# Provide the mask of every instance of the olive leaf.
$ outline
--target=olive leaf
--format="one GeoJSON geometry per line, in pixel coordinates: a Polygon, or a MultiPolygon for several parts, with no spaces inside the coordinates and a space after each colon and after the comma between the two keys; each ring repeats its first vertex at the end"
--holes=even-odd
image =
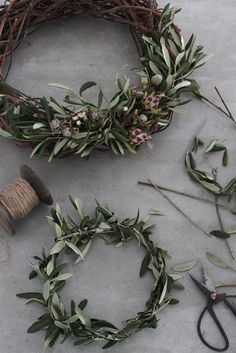
{"type": "Polygon", "coordinates": [[[214,230],[210,232],[210,234],[218,238],[226,239],[230,237],[229,233],[226,231],[216,230],[214,230]]]}
{"type": "Polygon", "coordinates": [[[222,160],[223,166],[227,166],[228,162],[228,153],[227,148],[221,143],[225,140],[223,139],[215,139],[211,141],[211,142],[205,151],[205,153],[214,152],[224,151],[223,158],[222,160]]]}
{"type": "Polygon", "coordinates": [[[207,252],[207,257],[211,263],[212,263],[216,266],[223,269],[229,270],[236,271],[234,268],[227,264],[222,260],[218,257],[211,253],[207,252]]]}
{"type": "Polygon", "coordinates": [[[188,261],[178,264],[174,266],[172,266],[172,270],[176,271],[177,272],[185,272],[190,270],[197,266],[197,265],[199,262],[199,258],[197,259],[188,261]]]}
{"type": "Polygon", "coordinates": [[[164,216],[165,214],[160,211],[156,209],[150,209],[148,212],[149,215],[164,216]]]}

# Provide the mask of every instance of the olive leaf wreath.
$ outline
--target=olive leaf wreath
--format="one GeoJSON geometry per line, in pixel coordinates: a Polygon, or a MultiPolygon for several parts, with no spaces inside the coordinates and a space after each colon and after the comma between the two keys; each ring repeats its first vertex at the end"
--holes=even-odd
{"type": "Polygon", "coordinates": [[[133,219],[120,220],[116,214],[98,204],[95,210],[95,216],[91,218],[85,214],[82,202],[79,198],[71,199],[72,203],[80,217],[79,225],[69,217],[65,219],[62,215],[59,206],[52,210],[49,221],[56,234],[55,243],[48,253],[44,249],[41,256],[35,256],[36,263],[30,263],[31,268],[30,279],[39,276],[43,282],[42,293],[38,292],[20,293],[18,297],[27,299],[27,303],[32,302],[40,303],[44,307],[44,312],[28,330],[29,334],[42,330],[46,330],[45,341],[45,347],[54,345],[59,336],[63,336],[63,341],[71,336],[75,339],[74,345],[83,345],[98,341],[105,341],[104,349],[112,346],[127,339],[133,334],[145,328],[155,328],[158,320],[157,315],[164,307],[170,304],[175,304],[179,302],[172,298],[171,291],[174,286],[181,286],[178,282],[179,276],[167,274],[166,269],[166,258],[168,254],[150,239],[151,231],[151,226],[147,225],[145,220],[139,220],[139,214],[133,219]],[[76,256],[76,265],[83,261],[92,243],[97,238],[103,239],[107,245],[113,245],[117,247],[125,245],[133,240],[137,240],[146,253],[141,265],[140,274],[141,278],[148,271],[152,272],[155,282],[144,311],[139,311],[136,317],[126,320],[122,328],[118,328],[103,319],[89,318],[84,311],[87,304],[86,298],[77,304],[72,299],[70,311],[67,311],[58,292],[65,285],[66,281],[72,274],[63,272],[67,264],[58,262],[59,255],[65,250],[70,252],[76,256]]]}
{"type": "Polygon", "coordinates": [[[111,149],[116,154],[124,154],[126,149],[135,154],[139,146],[146,143],[152,148],[151,139],[153,134],[162,130],[169,126],[173,113],[177,111],[178,107],[189,102],[180,100],[180,94],[184,92],[196,92],[199,88],[197,82],[188,78],[195,70],[203,65],[211,56],[203,54],[203,47],[195,44],[195,34],[185,43],[180,29],[174,24],[175,15],[181,10],[167,4],[163,9],[159,9],[155,1],[125,1],[117,0],[112,2],[102,1],[67,1],[13,0],[0,8],[0,40],[2,44],[0,48],[0,94],[0,135],[17,141],[17,144],[33,147],[32,156],[49,155],[50,162],[54,157],[60,157],[72,154],[87,158],[94,149],[111,149]],[[85,82],[80,89],[79,93],[75,92],[61,84],[51,84],[67,91],[64,104],[59,103],[55,98],[33,98],[8,85],[3,78],[3,69],[6,59],[27,35],[49,20],[62,19],[79,13],[85,13],[89,15],[123,23],[130,25],[138,48],[143,67],[136,70],[141,79],[139,85],[133,86],[128,78],[121,79],[118,74],[116,81],[117,91],[110,101],[106,99],[100,86],[94,81],[85,82]],[[98,103],[94,104],[86,100],[84,93],[95,85],[98,89],[98,103]]]}

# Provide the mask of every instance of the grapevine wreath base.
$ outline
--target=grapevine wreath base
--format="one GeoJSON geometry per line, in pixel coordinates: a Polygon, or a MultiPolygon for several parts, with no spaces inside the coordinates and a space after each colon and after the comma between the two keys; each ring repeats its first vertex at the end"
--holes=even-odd
{"type": "Polygon", "coordinates": [[[80,215],[80,224],[75,223],[71,218],[65,219],[62,215],[58,206],[52,210],[52,216],[48,219],[55,232],[55,244],[48,252],[44,251],[40,257],[35,256],[36,264],[29,264],[32,268],[30,279],[39,276],[43,283],[42,292],[22,293],[17,295],[21,298],[27,299],[27,303],[34,302],[41,304],[43,308],[43,314],[27,331],[31,333],[42,330],[46,331],[45,340],[45,346],[53,346],[59,337],[66,339],[72,335],[75,345],[88,344],[97,341],[106,342],[103,348],[107,348],[125,340],[133,334],[145,328],[155,328],[158,320],[156,315],[165,307],[170,304],[175,304],[179,302],[171,297],[172,286],[177,285],[177,276],[167,274],[165,260],[168,253],[157,246],[150,238],[152,228],[139,218],[139,214],[135,219],[126,219],[121,221],[116,214],[98,204],[93,218],[85,215],[81,199],[71,199],[73,205],[80,215]],[[85,257],[96,238],[102,238],[107,245],[113,245],[117,247],[123,246],[135,239],[146,253],[141,265],[140,276],[142,276],[148,271],[152,273],[155,283],[146,305],[146,310],[139,312],[136,317],[126,320],[120,329],[103,319],[89,318],[84,311],[88,300],[83,300],[77,305],[72,299],[70,311],[66,309],[58,292],[65,285],[66,281],[72,274],[63,272],[67,264],[59,262],[60,254],[65,251],[76,258],[75,264],[79,264],[85,257]]]}
{"type": "Polygon", "coordinates": [[[175,15],[180,9],[166,5],[164,9],[159,9],[155,0],[117,0],[113,1],[95,0],[50,0],[12,0],[5,3],[0,9],[0,134],[5,137],[15,139],[19,144],[34,147],[32,155],[49,155],[50,159],[71,154],[78,154],[82,157],[88,157],[93,149],[111,148],[115,154],[124,154],[125,149],[135,153],[140,145],[146,142],[150,145],[151,135],[169,126],[173,114],[179,106],[185,104],[179,97],[182,92],[194,92],[200,88],[195,81],[187,78],[195,69],[201,66],[209,59],[209,55],[205,55],[202,51],[203,47],[195,45],[195,38],[193,34],[186,44],[183,38],[180,29],[173,23],[175,15]],[[34,98],[23,93],[6,83],[6,78],[13,51],[27,36],[49,21],[63,20],[71,16],[84,14],[129,25],[138,48],[143,66],[135,71],[140,77],[140,83],[134,87],[127,78],[116,80],[117,91],[109,102],[104,96],[102,89],[93,81],[85,82],[78,93],[62,85],[53,84],[67,91],[64,103],[59,103],[53,98],[34,98]],[[98,92],[98,104],[93,104],[84,98],[84,92],[93,86],[97,86],[98,92]]]}

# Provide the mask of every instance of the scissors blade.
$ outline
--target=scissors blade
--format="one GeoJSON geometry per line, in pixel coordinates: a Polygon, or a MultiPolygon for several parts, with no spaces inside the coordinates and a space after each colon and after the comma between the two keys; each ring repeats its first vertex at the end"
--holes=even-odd
{"type": "Polygon", "coordinates": [[[205,284],[210,291],[212,292],[216,292],[216,289],[210,276],[208,272],[205,268],[204,266],[203,269],[203,276],[205,284]]]}
{"type": "Polygon", "coordinates": [[[209,299],[211,298],[212,291],[208,289],[208,287],[194,275],[190,273],[189,274],[189,275],[192,280],[200,291],[209,299]]]}
{"type": "Polygon", "coordinates": [[[236,306],[235,306],[226,298],[230,298],[230,296],[226,296],[225,300],[224,301],[226,305],[232,312],[236,317],[236,306]]]}

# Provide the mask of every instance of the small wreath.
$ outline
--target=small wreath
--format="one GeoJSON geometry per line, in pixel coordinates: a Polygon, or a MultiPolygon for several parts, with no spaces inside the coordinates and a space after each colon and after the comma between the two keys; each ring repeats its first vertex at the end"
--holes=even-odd
{"type": "Polygon", "coordinates": [[[175,15],[180,9],[172,7],[168,4],[162,9],[158,9],[156,1],[149,0],[123,1],[85,0],[71,1],[13,0],[1,7],[0,12],[0,80],[0,136],[17,140],[18,144],[34,147],[32,155],[41,156],[45,154],[50,155],[50,160],[55,157],[61,157],[70,154],[77,154],[83,157],[88,157],[93,149],[111,148],[115,154],[124,154],[125,150],[135,153],[140,145],[146,142],[151,145],[150,141],[154,133],[159,132],[169,126],[173,114],[179,106],[185,104],[179,97],[182,92],[196,92],[199,88],[197,81],[186,79],[197,68],[203,65],[210,58],[202,52],[203,47],[195,45],[195,36],[192,35],[186,45],[178,27],[173,23],[175,15]],[[141,77],[140,84],[134,86],[130,84],[130,80],[117,78],[117,92],[104,109],[102,105],[105,98],[102,89],[93,81],[86,82],[77,93],[62,85],[55,85],[66,90],[65,105],[58,102],[53,98],[33,98],[8,85],[3,77],[4,64],[6,60],[25,37],[47,22],[53,20],[62,19],[82,13],[96,17],[100,17],[129,25],[138,47],[143,67],[137,70],[137,74],[141,77]],[[84,98],[83,93],[93,86],[98,86],[98,104],[93,104],[84,98]]]}
{"type": "Polygon", "coordinates": [[[139,220],[139,215],[134,219],[126,219],[121,221],[116,214],[98,204],[95,210],[95,217],[91,218],[85,215],[81,200],[77,198],[71,201],[81,217],[79,226],[71,218],[65,219],[61,214],[59,207],[52,209],[52,217],[49,217],[49,221],[56,234],[55,243],[47,255],[44,250],[41,257],[36,256],[37,264],[29,264],[32,268],[30,279],[39,276],[44,282],[42,293],[22,293],[17,296],[26,299],[27,303],[32,302],[40,303],[44,309],[44,313],[28,330],[29,334],[42,330],[46,330],[45,345],[52,347],[60,335],[65,339],[71,336],[75,339],[74,345],[88,344],[100,340],[106,342],[103,348],[107,348],[125,340],[133,334],[145,328],[155,328],[158,320],[156,315],[169,304],[175,304],[179,301],[172,298],[171,291],[178,278],[166,273],[166,262],[167,252],[158,247],[150,238],[151,228],[143,220],[139,220]],[[63,272],[66,264],[59,263],[58,259],[61,252],[65,250],[70,252],[76,256],[76,264],[80,263],[85,257],[92,243],[97,238],[103,239],[107,245],[112,244],[119,247],[133,240],[137,240],[140,245],[145,249],[146,253],[141,265],[140,276],[143,276],[148,270],[152,273],[155,280],[154,286],[146,305],[146,310],[139,312],[136,317],[126,320],[121,330],[105,320],[87,317],[83,310],[87,304],[87,300],[82,300],[78,306],[72,299],[70,312],[66,310],[58,292],[65,284],[66,280],[73,275],[63,272]]]}

